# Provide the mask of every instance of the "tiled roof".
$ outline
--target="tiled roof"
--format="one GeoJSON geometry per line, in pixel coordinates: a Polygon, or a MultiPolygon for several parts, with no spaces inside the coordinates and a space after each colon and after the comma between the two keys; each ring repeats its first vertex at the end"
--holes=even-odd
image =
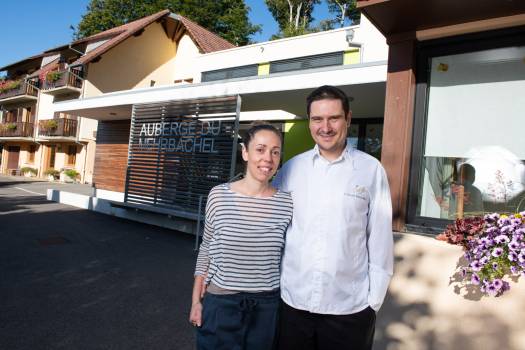
{"type": "Polygon", "coordinates": [[[40,59],[43,57],[49,55],[46,53],[40,53],[42,54],[35,55],[21,60],[10,64],[3,67],[0,67],[0,71],[4,71],[14,67],[22,64],[27,63],[33,60],[40,59]]]}
{"type": "MultiPolygon", "coordinates": [[[[109,38],[108,41],[81,57],[69,66],[73,66],[88,63],[98,57],[136,33],[155,21],[170,14],[170,10],[164,10],[157,13],[112,29],[78,40],[71,44],[74,45],[85,42],[90,42],[109,38]]],[[[173,16],[182,23],[190,36],[202,52],[206,53],[216,51],[233,48],[236,46],[192,21],[180,15],[173,16]]]]}
{"type": "Polygon", "coordinates": [[[184,25],[190,36],[196,43],[198,47],[200,47],[203,52],[206,53],[228,49],[234,48],[236,46],[214,33],[211,32],[203,27],[181,15],[176,15],[176,18],[184,25]]]}
{"type": "Polygon", "coordinates": [[[87,42],[99,40],[112,37],[110,40],[87,53],[71,64],[71,66],[85,64],[106,52],[148,25],[161,18],[169,14],[169,10],[164,10],[157,13],[123,25],[108,30],[74,42],[71,44],[74,45],[83,42],[87,42]]]}

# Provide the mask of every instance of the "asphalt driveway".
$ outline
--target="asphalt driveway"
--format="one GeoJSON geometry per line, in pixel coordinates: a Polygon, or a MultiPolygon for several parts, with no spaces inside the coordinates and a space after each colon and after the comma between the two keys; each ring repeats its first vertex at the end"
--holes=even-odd
{"type": "Polygon", "coordinates": [[[194,331],[187,321],[190,301],[195,257],[192,236],[169,230],[120,219],[47,201],[44,195],[47,184],[10,178],[0,178],[0,349],[194,349],[194,331]]]}

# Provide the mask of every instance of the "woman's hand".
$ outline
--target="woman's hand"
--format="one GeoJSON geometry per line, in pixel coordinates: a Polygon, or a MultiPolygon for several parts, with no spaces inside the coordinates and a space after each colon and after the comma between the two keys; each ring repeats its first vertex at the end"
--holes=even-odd
{"type": "Polygon", "coordinates": [[[190,314],[189,320],[193,325],[197,327],[201,327],[202,323],[202,304],[199,300],[198,302],[192,304],[190,314]]]}
{"type": "Polygon", "coordinates": [[[194,326],[200,327],[202,324],[202,305],[201,301],[204,295],[206,289],[205,280],[205,276],[195,276],[192,297],[192,302],[189,320],[194,326]]]}

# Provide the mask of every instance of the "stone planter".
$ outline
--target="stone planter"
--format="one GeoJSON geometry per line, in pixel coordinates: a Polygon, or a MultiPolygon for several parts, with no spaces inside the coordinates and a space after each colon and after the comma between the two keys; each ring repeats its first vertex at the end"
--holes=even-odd
{"type": "Polygon", "coordinates": [[[68,176],[64,173],[62,172],[60,175],[60,180],[61,182],[70,183],[76,183],[76,179],[72,178],[68,176]]]}

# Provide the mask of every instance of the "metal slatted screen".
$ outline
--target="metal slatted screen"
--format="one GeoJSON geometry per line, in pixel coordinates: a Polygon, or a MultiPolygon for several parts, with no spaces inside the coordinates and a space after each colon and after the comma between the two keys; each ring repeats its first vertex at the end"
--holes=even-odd
{"type": "Polygon", "coordinates": [[[258,64],[253,64],[255,65],[250,65],[223,69],[205,72],[202,73],[201,81],[205,82],[229,79],[245,77],[252,76],[258,76],[258,64]]]}
{"type": "Polygon", "coordinates": [[[204,202],[209,191],[213,186],[228,181],[233,175],[236,153],[240,105],[240,96],[179,101],[170,101],[159,103],[134,105],[130,131],[130,138],[125,198],[127,203],[143,204],[190,214],[197,214],[199,205],[199,197],[203,196],[204,202]]]}
{"type": "Polygon", "coordinates": [[[317,55],[307,56],[284,60],[278,61],[272,61],[270,64],[270,73],[275,73],[307,69],[338,65],[342,65],[344,56],[342,52],[336,52],[330,53],[317,55]]]}

